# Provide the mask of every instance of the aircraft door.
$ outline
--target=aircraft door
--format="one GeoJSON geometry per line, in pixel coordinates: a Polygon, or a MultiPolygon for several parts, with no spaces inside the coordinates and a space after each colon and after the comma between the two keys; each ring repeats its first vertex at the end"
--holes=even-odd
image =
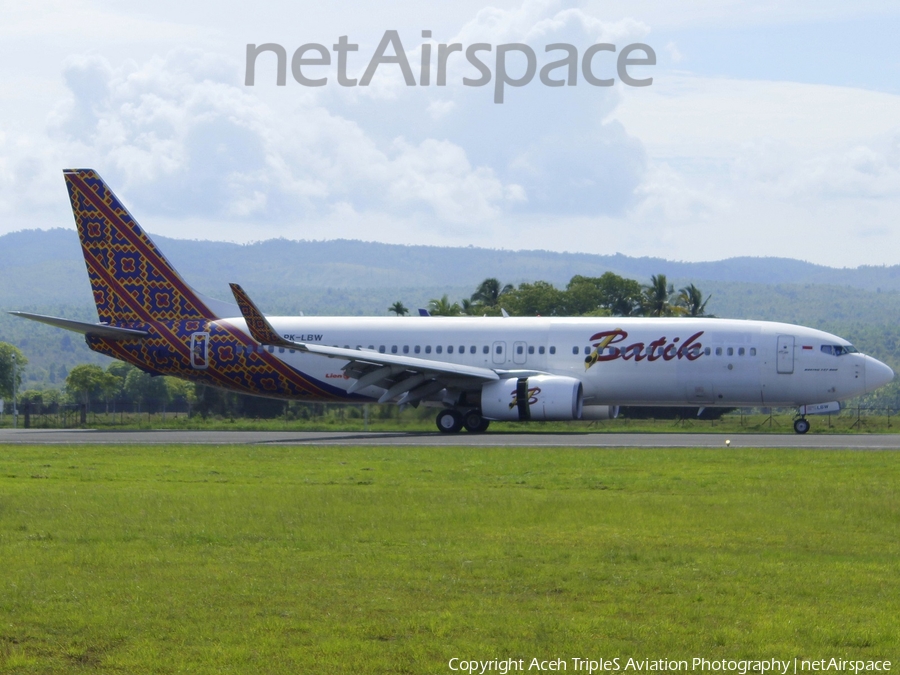
{"type": "Polygon", "coordinates": [[[204,370],[208,368],[209,364],[209,333],[192,333],[191,338],[190,350],[191,356],[191,367],[196,370],[204,370]]]}
{"type": "Polygon", "coordinates": [[[784,374],[790,374],[794,372],[794,344],[795,340],[793,336],[780,335],[777,339],[777,357],[776,365],[777,373],[784,374]]]}
{"type": "Polygon", "coordinates": [[[505,354],[506,343],[501,341],[493,342],[492,351],[492,355],[493,363],[498,364],[502,364],[506,363],[506,352],[505,354]]]}
{"type": "Polygon", "coordinates": [[[513,359],[516,364],[525,364],[527,356],[527,346],[525,342],[521,341],[516,341],[518,342],[514,342],[513,351],[513,359]]]}

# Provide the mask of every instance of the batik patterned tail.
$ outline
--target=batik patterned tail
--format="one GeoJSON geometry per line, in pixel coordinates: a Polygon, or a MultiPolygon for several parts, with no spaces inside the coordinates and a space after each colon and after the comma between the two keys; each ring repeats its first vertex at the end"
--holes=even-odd
{"type": "Polygon", "coordinates": [[[155,321],[169,321],[191,319],[211,319],[216,317],[194,290],[190,288],[97,173],[89,168],[63,171],[100,321],[114,325],[137,325],[155,321]]]}

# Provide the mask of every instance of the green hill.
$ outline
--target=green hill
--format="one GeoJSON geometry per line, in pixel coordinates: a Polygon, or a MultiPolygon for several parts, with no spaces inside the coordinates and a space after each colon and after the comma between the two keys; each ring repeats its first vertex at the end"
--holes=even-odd
{"type": "MultiPolygon", "coordinates": [[[[778,320],[826,329],[856,341],[861,349],[900,366],[895,327],[900,323],[900,266],[835,269],[790,259],[740,257],[721,261],[692,263],[612,255],[394,245],[368,242],[339,240],[322,242],[273,240],[244,245],[221,242],[182,240],[156,236],[155,240],[186,280],[206,295],[230,300],[227,282],[240,282],[268,314],[387,315],[387,308],[398,299],[413,310],[446,293],[452,300],[469,296],[479,282],[490,275],[513,284],[543,280],[562,288],[573,275],[598,276],[607,271],[646,282],[652,274],[664,273],[678,286],[693,282],[712,297],[707,310],[720,317],[778,320]]],[[[4,311],[16,309],[96,321],[78,238],[73,229],[15,231],[0,238],[0,340],[16,344],[29,356],[28,386],[61,384],[69,367],[82,362],[104,362],[104,358],[90,352],[77,335],[9,316],[4,311]]]]}

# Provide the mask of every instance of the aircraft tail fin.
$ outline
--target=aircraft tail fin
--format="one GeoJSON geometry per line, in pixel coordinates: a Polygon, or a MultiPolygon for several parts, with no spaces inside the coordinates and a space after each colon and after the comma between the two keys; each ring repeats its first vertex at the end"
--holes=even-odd
{"type": "Polygon", "coordinates": [[[100,322],[112,325],[132,324],[137,325],[159,320],[214,319],[238,314],[235,306],[205,297],[189,286],[97,173],[90,169],[72,169],[63,171],[100,322]]]}

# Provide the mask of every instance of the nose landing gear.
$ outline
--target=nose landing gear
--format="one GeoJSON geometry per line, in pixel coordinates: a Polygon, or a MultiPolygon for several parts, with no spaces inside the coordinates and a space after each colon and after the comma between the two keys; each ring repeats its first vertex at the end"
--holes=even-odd
{"type": "Polygon", "coordinates": [[[795,433],[800,434],[804,434],[808,432],[811,426],[809,421],[804,417],[799,417],[795,419],[793,425],[795,433]]]}

